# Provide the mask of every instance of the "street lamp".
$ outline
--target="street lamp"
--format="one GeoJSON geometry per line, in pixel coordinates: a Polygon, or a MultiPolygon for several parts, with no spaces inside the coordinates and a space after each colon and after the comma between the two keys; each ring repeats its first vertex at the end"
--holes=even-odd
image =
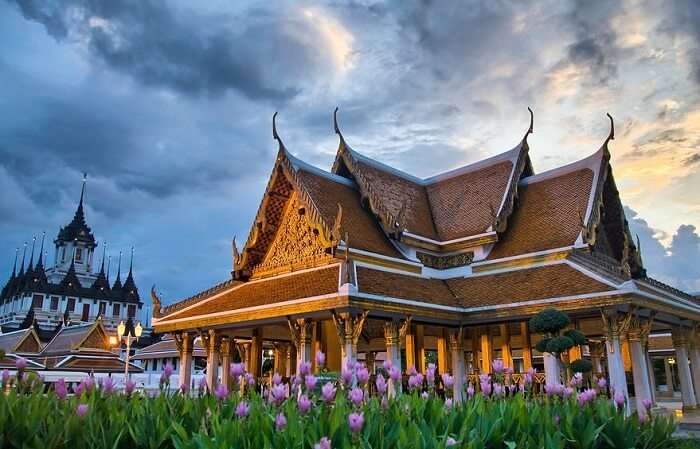
{"type": "Polygon", "coordinates": [[[126,326],[123,320],[117,327],[117,333],[120,343],[124,337],[125,338],[126,346],[126,350],[124,379],[125,383],[129,377],[129,370],[130,348],[132,341],[137,341],[142,334],[143,329],[139,321],[133,330],[133,336],[130,332],[126,334],[126,326]]]}

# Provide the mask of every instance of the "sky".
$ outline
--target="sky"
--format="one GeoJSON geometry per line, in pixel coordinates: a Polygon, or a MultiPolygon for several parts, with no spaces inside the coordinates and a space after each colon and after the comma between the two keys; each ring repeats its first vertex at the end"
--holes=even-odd
{"type": "Polygon", "coordinates": [[[528,139],[535,173],[584,158],[598,149],[610,130],[606,112],[615,116],[616,138],[611,144],[613,170],[633,233],[639,235],[645,265],[652,276],[688,291],[700,291],[700,2],[692,0],[658,1],[362,1],[277,1],[271,2],[111,0],[0,1],[0,278],[10,276],[16,248],[45,231],[49,242],[72,217],[79,196],[82,173],[87,171],[86,216],[101,246],[106,241],[112,257],[135,246],[134,270],[143,298],[154,282],[167,302],[180,299],[228,278],[231,267],[230,238],[246,239],[278,150],[271,136],[271,115],[279,110],[278,129],[289,151],[310,163],[329,170],[338,144],[332,125],[332,111],[337,105],[344,137],[355,150],[424,178],[510,149],[519,142],[528,127],[528,105],[535,111],[534,134],[528,139]]]}

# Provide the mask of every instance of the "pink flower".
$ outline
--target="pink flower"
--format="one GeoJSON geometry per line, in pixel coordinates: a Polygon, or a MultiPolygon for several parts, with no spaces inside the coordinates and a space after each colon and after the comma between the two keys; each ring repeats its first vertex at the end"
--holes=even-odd
{"type": "Polygon", "coordinates": [[[353,375],[353,370],[343,369],[341,373],[341,377],[343,384],[347,386],[351,384],[352,383],[353,375]]]}
{"type": "Polygon", "coordinates": [[[444,404],[446,409],[451,409],[453,405],[453,400],[451,398],[447,398],[444,404]]]}
{"type": "Polygon", "coordinates": [[[436,371],[435,365],[431,363],[431,365],[430,363],[426,372],[426,380],[428,384],[428,388],[434,386],[435,380],[435,369],[436,371]]]}
{"type": "Polygon", "coordinates": [[[243,375],[245,371],[244,367],[242,363],[231,363],[229,369],[229,373],[232,378],[236,381],[238,381],[238,378],[243,375]]]}
{"type": "Polygon", "coordinates": [[[201,391],[208,390],[208,386],[207,381],[205,377],[201,377],[198,386],[201,391]]]}
{"type": "Polygon", "coordinates": [[[328,382],[322,387],[321,391],[323,400],[328,403],[332,402],[335,398],[336,393],[336,389],[332,383],[328,382]]]}
{"type": "Polygon", "coordinates": [[[315,389],[317,382],[317,378],[313,375],[310,374],[305,376],[305,385],[306,389],[311,391],[315,389]]]}
{"type": "Polygon", "coordinates": [[[600,389],[602,390],[606,388],[607,384],[607,382],[605,378],[602,377],[598,379],[597,384],[599,388],[600,389]]]}
{"type": "Polygon", "coordinates": [[[325,365],[326,358],[325,354],[321,351],[320,350],[316,352],[316,364],[320,367],[322,367],[324,365],[325,365]]]}
{"type": "Polygon", "coordinates": [[[272,384],[275,385],[280,385],[282,382],[282,376],[278,373],[274,373],[273,377],[272,378],[272,384]]]}
{"type": "Polygon", "coordinates": [[[614,393],[614,401],[615,405],[619,408],[623,407],[625,403],[625,397],[623,393],[619,391],[618,391],[614,393]]]}
{"type": "Polygon", "coordinates": [[[314,449],[331,449],[331,442],[327,437],[323,437],[318,443],[314,445],[314,449]]]}
{"type": "Polygon", "coordinates": [[[286,389],[285,385],[281,384],[276,384],[278,385],[273,385],[270,391],[272,401],[278,404],[285,400],[286,396],[286,389]]]}
{"type": "Polygon", "coordinates": [[[492,362],[492,366],[494,373],[498,374],[503,373],[504,369],[504,363],[502,359],[496,359],[492,362]]]}
{"type": "Polygon", "coordinates": [[[4,369],[2,372],[2,383],[3,387],[9,383],[10,379],[10,373],[8,369],[4,369]]]}
{"type": "Polygon", "coordinates": [[[473,385],[471,384],[470,383],[467,389],[467,394],[469,398],[471,398],[473,397],[475,393],[475,389],[473,385]]]}
{"type": "Polygon", "coordinates": [[[412,365],[408,368],[407,373],[409,376],[416,375],[417,373],[417,371],[414,365],[412,365]]]}
{"type": "Polygon", "coordinates": [[[15,365],[17,370],[20,371],[24,370],[27,366],[27,360],[21,357],[18,357],[16,360],[15,365]]]}
{"type": "Polygon", "coordinates": [[[498,383],[495,383],[493,386],[493,392],[495,396],[501,396],[503,395],[505,391],[502,385],[498,383]]]}
{"type": "Polygon", "coordinates": [[[299,374],[303,377],[311,373],[311,363],[309,362],[301,362],[299,368],[299,374]]]}
{"type": "Polygon", "coordinates": [[[81,396],[85,389],[84,384],[81,382],[73,386],[73,391],[76,396],[81,396]]]}
{"type": "MultiPolygon", "coordinates": [[[[642,400],[643,407],[647,410],[650,410],[652,407],[653,403],[650,399],[646,398],[642,400]]],[[[699,387],[700,389],[700,386],[699,387]]]]}
{"type": "Polygon", "coordinates": [[[86,414],[88,411],[88,405],[86,404],[80,404],[79,406],[78,404],[76,411],[76,415],[81,418],[86,415],[86,414]]]}
{"type": "Polygon", "coordinates": [[[301,395],[298,401],[298,405],[299,411],[303,414],[307,413],[311,408],[312,407],[312,403],[309,399],[304,393],[303,395],[301,395]]]}
{"type": "Polygon", "coordinates": [[[94,378],[90,376],[87,377],[82,380],[82,383],[84,383],[85,391],[88,392],[92,391],[94,389],[95,383],[94,378]]]}
{"type": "Polygon", "coordinates": [[[445,445],[447,447],[451,447],[456,445],[457,443],[457,442],[454,438],[450,437],[449,436],[446,440],[445,445]]]}
{"type": "MultiPolygon", "coordinates": [[[[183,395],[187,395],[189,391],[189,385],[187,384],[182,384],[179,389],[181,394],[183,395]]],[[[130,394],[128,390],[127,389],[127,394],[130,394]]],[[[134,385],[135,387],[135,384],[134,385]]]]}
{"type": "Polygon", "coordinates": [[[410,375],[408,381],[408,386],[409,390],[413,391],[421,386],[419,383],[417,375],[410,375]]]}
{"type": "MultiPolygon", "coordinates": [[[[136,382],[130,379],[126,381],[125,388],[125,393],[130,396],[133,392],[136,386],[136,382]]],[[[187,387],[184,383],[181,387],[187,387]]]]}
{"type": "Polygon", "coordinates": [[[421,398],[424,400],[428,400],[429,398],[429,393],[426,391],[425,391],[421,394],[421,398]]]}
{"type": "Polygon", "coordinates": [[[644,410],[639,410],[638,413],[638,419],[640,423],[641,424],[645,424],[648,420],[649,417],[646,411],[644,410]]]}
{"type": "Polygon", "coordinates": [[[385,410],[389,407],[389,403],[387,398],[386,396],[382,396],[382,399],[380,404],[382,409],[385,410]]]}
{"type": "Polygon", "coordinates": [[[443,384],[445,389],[452,389],[454,385],[454,377],[452,376],[448,373],[444,373],[441,375],[443,384]]]}
{"type": "Polygon", "coordinates": [[[113,379],[110,377],[106,377],[101,383],[101,388],[104,394],[107,395],[114,393],[115,389],[115,385],[113,379]]]}
{"type": "Polygon", "coordinates": [[[54,389],[55,393],[59,399],[64,399],[67,395],[67,389],[64,378],[59,378],[54,385],[54,389]]]}
{"type": "Polygon", "coordinates": [[[388,371],[391,369],[392,365],[392,364],[391,360],[388,359],[384,361],[382,367],[383,365],[384,370],[388,371]]]}
{"type": "Polygon", "coordinates": [[[529,385],[533,383],[534,377],[532,374],[528,373],[526,373],[524,377],[524,385],[529,385]]]}
{"type": "Polygon", "coordinates": [[[286,427],[287,423],[286,417],[283,413],[279,413],[276,417],[275,422],[275,426],[277,431],[281,431],[282,430],[286,427]]]}
{"type": "Polygon", "coordinates": [[[574,374],[570,382],[571,385],[574,386],[580,386],[583,382],[583,374],[579,372],[578,372],[574,374]]]}
{"type": "Polygon", "coordinates": [[[484,396],[490,396],[492,391],[492,387],[490,383],[481,383],[480,388],[481,386],[481,391],[484,396]]]}
{"type": "Polygon", "coordinates": [[[571,387],[567,387],[563,389],[563,396],[564,398],[568,398],[571,397],[574,391],[575,390],[571,387]]]}
{"type": "Polygon", "coordinates": [[[396,382],[400,380],[401,378],[401,373],[399,369],[395,367],[392,366],[389,371],[389,375],[391,380],[396,382]]]}
{"type": "Polygon", "coordinates": [[[218,400],[223,400],[230,394],[226,385],[222,383],[221,383],[216,386],[214,394],[218,400]]]}
{"type": "Polygon", "coordinates": [[[249,412],[249,406],[247,402],[243,401],[241,401],[237,406],[235,410],[235,413],[238,418],[243,418],[247,416],[249,412]]]}
{"type": "Polygon", "coordinates": [[[351,430],[354,433],[358,433],[362,428],[364,421],[363,413],[351,413],[348,418],[348,422],[351,430]]]}
{"type": "Polygon", "coordinates": [[[163,374],[166,379],[169,380],[172,375],[174,371],[174,368],[172,364],[168,362],[165,366],[164,369],[163,374]]]}
{"type": "Polygon", "coordinates": [[[377,391],[379,395],[382,395],[386,393],[387,389],[386,379],[380,374],[377,374],[375,383],[376,385],[377,391]]]}
{"type": "Polygon", "coordinates": [[[360,406],[362,403],[364,396],[363,390],[359,388],[353,388],[350,392],[348,396],[348,398],[352,401],[355,406],[360,406]]]}
{"type": "Polygon", "coordinates": [[[357,370],[356,375],[358,380],[362,385],[366,385],[368,383],[370,375],[368,369],[363,366],[362,366],[358,369],[357,370]]]}
{"type": "Polygon", "coordinates": [[[255,378],[252,374],[248,373],[246,373],[244,377],[247,384],[247,385],[252,386],[256,385],[255,384],[255,378]]]}

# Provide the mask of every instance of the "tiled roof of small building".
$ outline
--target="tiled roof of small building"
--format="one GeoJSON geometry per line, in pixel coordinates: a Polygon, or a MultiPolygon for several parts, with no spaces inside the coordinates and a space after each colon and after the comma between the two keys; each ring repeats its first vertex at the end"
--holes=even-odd
{"type": "Polygon", "coordinates": [[[395,273],[367,268],[357,267],[358,285],[360,292],[389,297],[426,302],[433,304],[468,308],[506,304],[552,298],[610,291],[614,288],[590,277],[564,263],[550,265],[518,270],[443,280],[395,273]]]}
{"type": "Polygon", "coordinates": [[[177,310],[161,318],[161,320],[186,318],[213,313],[231,311],[250,307],[261,306],[314,296],[337,293],[339,285],[339,268],[337,264],[326,267],[255,280],[236,284],[229,289],[217,292],[210,296],[203,298],[192,306],[177,310]]]}

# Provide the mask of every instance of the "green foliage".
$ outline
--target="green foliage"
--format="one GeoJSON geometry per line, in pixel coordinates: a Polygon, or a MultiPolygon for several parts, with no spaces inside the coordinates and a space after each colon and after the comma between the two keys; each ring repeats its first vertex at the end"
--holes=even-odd
{"type": "Polygon", "coordinates": [[[604,397],[582,406],[574,398],[541,397],[519,394],[506,398],[489,398],[479,395],[447,410],[442,399],[434,396],[424,400],[419,394],[404,394],[384,407],[376,396],[363,403],[364,427],[354,435],[347,425],[348,415],[357,408],[346,399],[347,393],[339,388],[335,403],[325,404],[316,397],[312,409],[306,414],[300,413],[295,399],[287,399],[280,405],[273,405],[254,393],[242,398],[236,394],[222,401],[210,395],[192,398],[166,392],[154,397],[117,394],[107,395],[97,389],[77,397],[60,398],[53,392],[28,391],[21,394],[14,389],[0,398],[0,448],[151,449],[225,449],[229,448],[274,449],[290,448],[310,449],[324,436],[330,439],[334,449],[365,448],[446,449],[448,437],[458,442],[451,449],[559,448],[586,449],[631,448],[658,449],[674,446],[670,438],[676,427],[669,418],[655,416],[643,424],[635,416],[626,417],[604,397]],[[243,418],[236,416],[236,407],[242,399],[250,403],[250,412],[243,418]],[[275,416],[280,413],[286,415],[287,425],[279,431],[275,426],[275,416]],[[79,404],[87,404],[89,411],[82,417],[75,413],[79,404]]]}
{"type": "Polygon", "coordinates": [[[570,363],[571,370],[575,373],[579,372],[582,373],[587,373],[592,371],[593,367],[592,362],[587,359],[578,359],[570,363]]]}
{"type": "Polygon", "coordinates": [[[546,347],[546,352],[560,354],[575,346],[574,341],[570,338],[566,336],[556,336],[548,340],[546,347]]]}
{"type": "Polygon", "coordinates": [[[552,338],[544,338],[537,342],[537,343],[534,348],[540,352],[546,352],[547,350],[547,345],[551,339],[552,338]]]}
{"type": "Polygon", "coordinates": [[[570,329],[563,334],[573,340],[575,345],[577,346],[581,346],[587,344],[587,339],[583,333],[579,331],[574,329],[570,329]]]}
{"type": "Polygon", "coordinates": [[[529,320],[529,325],[531,330],[535,332],[547,335],[556,335],[570,323],[569,317],[564,313],[555,309],[551,308],[542,311],[529,320]]]}

